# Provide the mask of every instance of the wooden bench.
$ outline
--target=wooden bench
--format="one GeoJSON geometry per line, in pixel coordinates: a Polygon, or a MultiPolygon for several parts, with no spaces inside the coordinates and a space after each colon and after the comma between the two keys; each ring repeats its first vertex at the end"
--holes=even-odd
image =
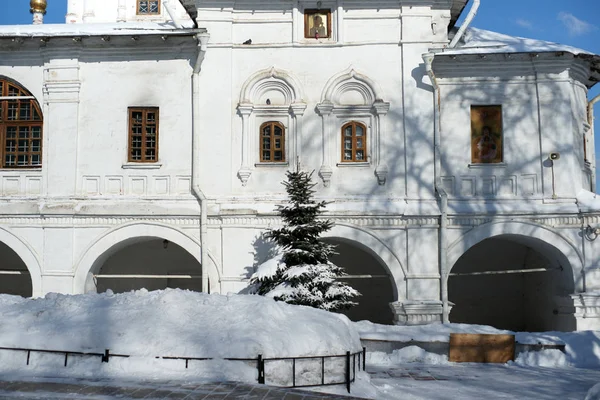
{"type": "Polygon", "coordinates": [[[472,334],[450,333],[449,357],[449,361],[454,362],[502,363],[514,360],[515,350],[515,336],[506,334],[472,334]]]}

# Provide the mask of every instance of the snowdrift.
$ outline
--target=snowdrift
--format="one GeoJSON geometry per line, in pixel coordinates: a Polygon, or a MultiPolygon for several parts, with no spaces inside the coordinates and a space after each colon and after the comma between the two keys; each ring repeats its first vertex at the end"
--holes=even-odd
{"type": "MultiPolygon", "coordinates": [[[[449,342],[449,333],[502,334],[514,334],[517,342],[524,344],[565,344],[565,354],[559,350],[551,349],[521,353],[515,360],[515,364],[522,365],[545,367],[563,367],[600,368],[600,331],[558,332],[514,332],[506,330],[500,330],[490,326],[451,323],[447,324],[436,324],[417,326],[394,326],[375,324],[368,321],[361,321],[354,324],[362,339],[382,340],[404,342],[416,341],[427,342],[449,342]]],[[[418,352],[403,349],[395,351],[391,355],[371,353],[367,353],[367,362],[374,363],[391,364],[409,362],[420,362],[430,364],[442,364],[449,363],[446,356],[440,356],[422,351],[418,352]]]]}
{"type": "Polygon", "coordinates": [[[69,367],[64,368],[64,354],[50,354],[32,353],[30,365],[26,366],[26,353],[0,350],[0,373],[63,376],[135,376],[163,378],[188,377],[256,382],[256,363],[229,362],[221,360],[191,362],[187,370],[182,360],[161,360],[154,357],[256,358],[260,353],[265,357],[290,357],[314,355],[334,355],[361,351],[359,335],[345,316],[301,306],[294,306],[258,296],[236,295],[211,295],[175,289],[150,292],[143,290],[122,294],[105,293],[101,294],[71,295],[49,294],[45,298],[25,299],[16,296],[0,295],[0,314],[3,322],[0,326],[0,347],[13,347],[102,353],[106,348],[112,353],[131,355],[128,359],[111,358],[109,363],[101,363],[98,357],[69,357],[69,367]]]}

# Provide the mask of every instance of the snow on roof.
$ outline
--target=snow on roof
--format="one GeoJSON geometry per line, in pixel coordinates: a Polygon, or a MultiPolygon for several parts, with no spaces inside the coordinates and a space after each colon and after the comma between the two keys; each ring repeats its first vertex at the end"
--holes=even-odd
{"type": "Polygon", "coordinates": [[[177,35],[195,33],[204,30],[192,29],[178,29],[173,25],[169,23],[135,22],[128,22],[124,23],[100,23],[66,24],[16,25],[0,26],[0,38],[5,37],[54,37],[87,36],[96,36],[135,35],[170,34],[177,35]]]}
{"type": "Polygon", "coordinates": [[[594,54],[581,49],[566,45],[541,40],[510,36],[504,34],[476,28],[468,28],[456,48],[446,49],[439,54],[451,55],[470,54],[515,53],[544,52],[568,52],[574,55],[588,55],[593,56],[594,54]]]}

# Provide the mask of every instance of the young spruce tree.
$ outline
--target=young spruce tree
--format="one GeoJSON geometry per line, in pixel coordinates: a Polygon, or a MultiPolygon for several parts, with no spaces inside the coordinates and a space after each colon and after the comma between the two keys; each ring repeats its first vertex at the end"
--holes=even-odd
{"type": "Polygon", "coordinates": [[[328,220],[316,220],[327,204],[323,201],[316,203],[313,197],[313,187],[317,184],[312,183],[312,175],[302,171],[292,172],[287,171],[287,181],[283,182],[289,197],[289,204],[277,207],[284,224],[283,228],[268,231],[265,237],[275,242],[283,253],[280,259],[270,260],[260,266],[251,279],[257,293],[292,304],[305,305],[330,311],[336,311],[349,308],[357,304],[351,300],[360,295],[355,289],[335,279],[345,275],[343,269],[330,262],[329,258],[334,252],[334,246],[327,244],[320,240],[321,234],[331,229],[333,223],[328,220]]]}

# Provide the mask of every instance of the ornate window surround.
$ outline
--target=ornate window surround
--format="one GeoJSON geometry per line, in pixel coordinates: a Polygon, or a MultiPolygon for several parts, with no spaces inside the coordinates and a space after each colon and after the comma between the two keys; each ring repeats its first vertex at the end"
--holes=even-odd
{"type": "Polygon", "coordinates": [[[303,128],[302,118],[307,106],[298,80],[287,71],[272,67],[257,72],[248,78],[241,90],[240,99],[237,109],[242,121],[242,156],[241,165],[237,175],[244,187],[255,168],[267,166],[282,166],[287,167],[289,160],[299,159],[301,155],[300,140],[303,128]],[[288,162],[262,163],[259,157],[259,127],[266,121],[279,121],[286,129],[286,139],[285,158],[288,162]],[[271,96],[275,100],[269,105],[271,96]]]}
{"type": "Polygon", "coordinates": [[[389,168],[383,159],[381,149],[386,147],[385,140],[387,136],[385,118],[391,104],[382,100],[382,91],[374,81],[350,67],[350,68],[332,77],[327,83],[323,91],[320,102],[317,106],[317,110],[322,118],[322,139],[323,159],[319,174],[325,187],[329,187],[333,171],[332,164],[335,159],[335,167],[360,166],[373,168],[379,185],[385,185],[389,168]],[[341,149],[342,143],[340,131],[343,125],[351,121],[363,122],[367,127],[367,161],[363,163],[341,163],[341,149]],[[343,96],[350,92],[358,93],[361,98],[360,104],[344,104],[343,96]]]}

